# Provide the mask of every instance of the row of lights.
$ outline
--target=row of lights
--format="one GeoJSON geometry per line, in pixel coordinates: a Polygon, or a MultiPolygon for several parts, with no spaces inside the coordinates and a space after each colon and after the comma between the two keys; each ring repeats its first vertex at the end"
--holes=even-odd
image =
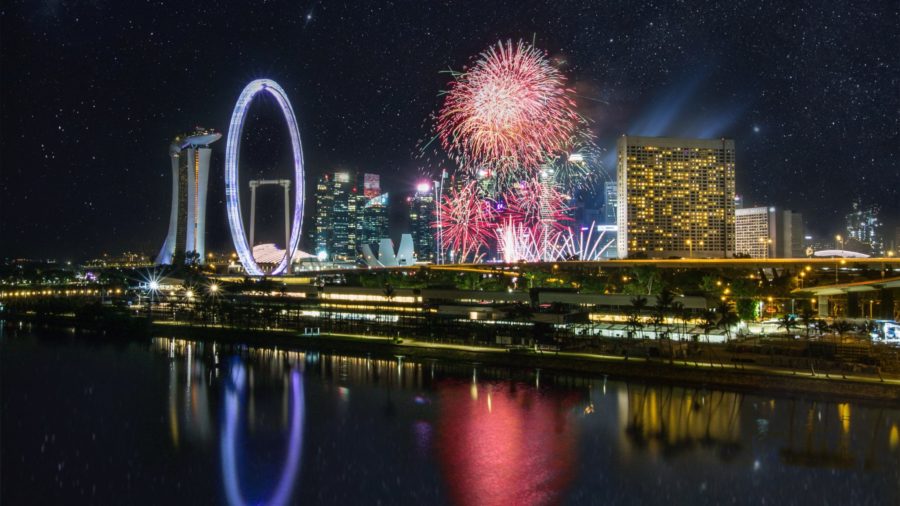
{"type": "Polygon", "coordinates": [[[102,290],[98,289],[66,290],[27,290],[11,292],[0,292],[0,297],[29,297],[38,296],[61,295],[69,296],[72,295],[100,295],[103,291],[105,295],[122,294],[122,289],[118,288],[116,289],[102,290]]]}

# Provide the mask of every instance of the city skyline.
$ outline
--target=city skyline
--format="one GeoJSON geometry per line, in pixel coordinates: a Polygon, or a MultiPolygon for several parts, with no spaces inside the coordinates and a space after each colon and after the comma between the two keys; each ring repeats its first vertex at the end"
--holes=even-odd
{"type": "MultiPolygon", "coordinates": [[[[430,132],[424,123],[439,107],[438,93],[447,84],[442,69],[463,69],[480,49],[496,41],[519,37],[535,41],[569,77],[579,96],[578,108],[605,151],[605,172],[614,172],[615,140],[621,134],[735,138],[737,187],[747,201],[801,211],[813,236],[825,240],[842,230],[853,197],[880,207],[885,231],[895,230],[897,219],[897,133],[895,75],[887,45],[868,42],[897,12],[877,5],[851,10],[839,3],[815,12],[803,6],[763,6],[754,13],[697,2],[691,8],[609,6],[601,13],[572,6],[524,6],[499,19],[491,5],[469,10],[435,6],[359,10],[344,6],[318,5],[311,20],[279,3],[265,8],[280,21],[246,21],[234,40],[198,53],[192,50],[208,32],[241,10],[232,6],[220,15],[208,11],[208,25],[197,31],[171,29],[166,22],[179,16],[178,10],[111,7],[98,9],[61,5],[34,10],[16,4],[2,14],[4,67],[19,70],[4,77],[2,167],[4,256],[57,257],[60,243],[76,259],[122,250],[153,251],[166,230],[168,204],[143,195],[162,195],[171,191],[165,149],[172,132],[200,123],[224,132],[234,97],[248,79],[267,74],[283,84],[298,108],[309,166],[307,201],[311,201],[313,181],[322,173],[346,168],[381,174],[385,192],[411,192],[425,169],[434,172],[440,164],[421,154],[430,132]],[[695,11],[721,20],[710,29],[728,40],[687,29],[684,21],[695,11]],[[752,40],[780,33],[773,52],[762,51],[752,40]],[[73,52],[86,47],[93,51],[85,69],[73,52]],[[390,13],[390,26],[366,24],[390,13]],[[416,37],[436,43],[411,46],[403,42],[416,37]],[[116,26],[131,26],[121,46],[116,26]],[[253,36],[265,29],[276,33],[263,42],[253,36]],[[835,53],[834,44],[846,51],[835,61],[822,59],[835,53]],[[56,65],[45,65],[35,52],[50,55],[56,65]],[[804,22],[802,37],[788,29],[804,22]],[[613,25],[603,20],[608,17],[630,21],[613,25]],[[338,65],[337,55],[351,59],[338,65]]],[[[264,104],[250,112],[245,154],[256,162],[247,175],[278,178],[267,170],[280,165],[289,150],[277,144],[288,137],[276,115],[264,104]]],[[[222,190],[223,148],[214,147],[211,159],[208,243],[214,251],[229,247],[222,190]]],[[[392,209],[391,224],[403,219],[403,209],[392,209]]]]}

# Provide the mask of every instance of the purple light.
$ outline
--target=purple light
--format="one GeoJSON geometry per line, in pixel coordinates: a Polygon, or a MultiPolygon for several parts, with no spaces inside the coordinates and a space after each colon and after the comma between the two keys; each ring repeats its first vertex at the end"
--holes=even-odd
{"type": "MultiPolygon", "coordinates": [[[[248,503],[241,494],[237,464],[236,444],[241,398],[245,395],[246,373],[242,364],[234,363],[231,369],[231,377],[225,392],[225,419],[221,439],[222,463],[223,478],[227,500],[232,505],[244,505],[248,503]]],[[[270,499],[260,504],[283,505],[289,503],[300,464],[300,459],[302,452],[303,426],[305,414],[302,374],[295,370],[290,373],[292,406],[291,407],[290,432],[288,443],[288,453],[276,488],[270,499]]]]}
{"type": "Polygon", "coordinates": [[[304,201],[304,173],[302,147],[297,121],[290,102],[284,90],[274,81],[267,79],[259,79],[251,82],[243,89],[234,108],[228,132],[225,163],[226,205],[232,240],[242,265],[248,274],[260,276],[264,273],[253,257],[247,239],[241,215],[238,164],[243,123],[250,105],[257,94],[261,92],[268,92],[278,102],[286,121],[291,136],[294,165],[294,210],[289,243],[286,248],[284,257],[270,274],[275,275],[283,273],[288,269],[293,252],[297,250],[300,238],[300,229],[302,224],[304,201]]]}

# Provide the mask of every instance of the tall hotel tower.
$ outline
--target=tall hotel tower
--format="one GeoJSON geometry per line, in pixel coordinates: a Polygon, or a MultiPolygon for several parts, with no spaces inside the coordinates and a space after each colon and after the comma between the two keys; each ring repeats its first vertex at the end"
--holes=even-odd
{"type": "Polygon", "coordinates": [[[735,238],[735,142],[729,139],[711,140],[621,136],[617,146],[617,217],[618,233],[617,250],[619,258],[638,255],[654,258],[681,257],[726,257],[734,252],[735,238]]]}
{"type": "Polygon", "coordinates": [[[205,228],[207,188],[211,150],[208,146],[221,138],[221,134],[211,130],[197,128],[193,133],[176,137],[170,147],[170,153],[173,179],[172,188],[172,200],[169,229],[163,246],[156,260],[156,264],[170,264],[179,259],[184,262],[186,253],[193,252],[197,254],[199,262],[205,262],[205,228]]]}

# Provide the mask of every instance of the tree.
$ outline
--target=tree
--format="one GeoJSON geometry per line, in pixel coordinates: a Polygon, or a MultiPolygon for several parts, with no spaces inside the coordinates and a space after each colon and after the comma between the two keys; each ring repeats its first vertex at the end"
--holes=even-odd
{"type": "Polygon", "coordinates": [[[392,301],[396,295],[394,287],[389,283],[385,283],[383,290],[383,294],[388,301],[392,301]]]}
{"type": "Polygon", "coordinates": [[[686,327],[688,318],[686,309],[681,301],[674,301],[671,306],[671,312],[674,318],[676,318],[681,321],[680,330],[682,337],[686,331],[686,327]]]}
{"type": "MultiPolygon", "coordinates": [[[[659,338],[660,330],[674,302],[674,294],[669,289],[664,288],[656,298],[656,302],[654,308],[653,321],[657,336],[659,338]]],[[[666,337],[669,333],[665,333],[666,337]]]]}
{"type": "Polygon", "coordinates": [[[702,315],[702,321],[700,326],[703,332],[709,347],[711,360],[712,358],[712,347],[710,346],[709,333],[718,326],[718,316],[713,310],[706,310],[702,315]]]}
{"type": "Polygon", "coordinates": [[[810,335],[810,329],[815,326],[815,324],[817,313],[809,306],[804,306],[801,311],[800,317],[803,322],[805,328],[806,338],[809,339],[810,335]]]}
{"type": "Polygon", "coordinates": [[[838,333],[840,337],[844,337],[842,336],[853,329],[853,325],[851,323],[844,320],[837,320],[830,325],[831,329],[838,333]]]}
{"type": "Polygon", "coordinates": [[[799,326],[796,320],[793,316],[789,314],[785,314],[779,319],[777,328],[784,328],[786,333],[789,334],[791,333],[791,329],[799,326]]]}
{"type": "Polygon", "coordinates": [[[661,277],[658,269],[654,266],[640,266],[632,269],[629,282],[623,288],[624,293],[634,295],[651,295],[659,292],[662,287],[661,277]]]}
{"type": "Polygon", "coordinates": [[[731,328],[741,321],[735,312],[731,303],[726,300],[720,302],[716,309],[716,310],[719,315],[719,319],[717,325],[718,327],[723,329],[728,339],[731,340],[731,328]]]}
{"type": "MultiPolygon", "coordinates": [[[[642,311],[646,308],[647,304],[647,298],[639,295],[631,299],[631,306],[632,312],[629,316],[629,323],[631,323],[632,316],[642,331],[644,325],[641,321],[641,315],[642,311]]],[[[643,335],[641,331],[641,338],[643,338],[643,335]]]]}
{"type": "Polygon", "coordinates": [[[627,314],[628,318],[627,323],[627,327],[630,329],[629,336],[632,336],[636,333],[642,330],[643,324],[641,320],[638,312],[634,310],[629,310],[627,314]]]}

